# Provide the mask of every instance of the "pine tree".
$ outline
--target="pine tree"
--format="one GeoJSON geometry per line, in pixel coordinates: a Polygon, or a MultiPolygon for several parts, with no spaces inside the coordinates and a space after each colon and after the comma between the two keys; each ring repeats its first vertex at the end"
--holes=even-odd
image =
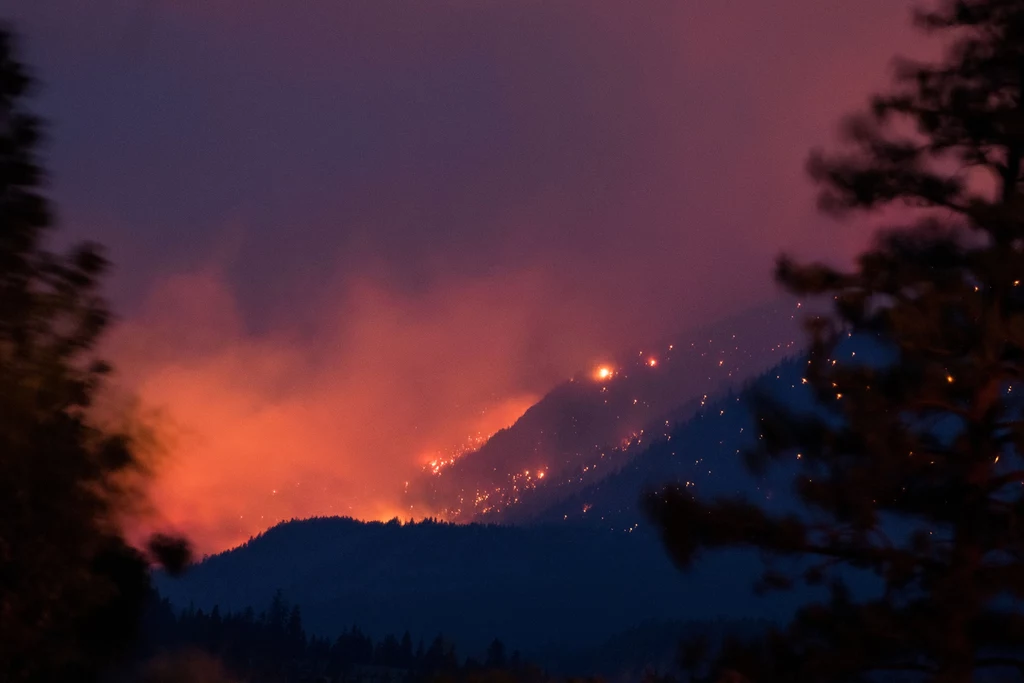
{"type": "Polygon", "coordinates": [[[409,668],[412,666],[414,656],[411,635],[407,629],[403,635],[400,646],[401,650],[401,666],[405,668],[409,668]]]}
{"type": "Polygon", "coordinates": [[[499,638],[495,638],[488,647],[485,666],[494,669],[504,669],[507,665],[504,645],[499,638]]]}
{"type": "Polygon", "coordinates": [[[795,467],[794,492],[803,510],[798,514],[777,513],[743,499],[700,500],[674,486],[646,498],[646,505],[676,563],[687,568],[701,549],[735,546],[757,548],[770,560],[762,584],[786,590],[806,583],[823,587],[828,597],[800,609],[791,625],[769,634],[764,641],[731,647],[721,664],[731,666],[732,681],[859,681],[877,672],[898,671],[921,680],[958,683],[984,677],[1024,676],[1024,618],[1014,602],[1024,596],[1024,412],[1016,398],[1024,389],[1024,201],[1021,164],[1024,157],[1024,3],[1019,0],[947,0],[915,17],[920,27],[950,38],[948,53],[940,64],[899,63],[891,92],[874,98],[868,111],[849,120],[845,128],[849,149],[835,155],[813,154],[808,169],[821,186],[821,207],[835,214],[893,209],[901,224],[881,234],[850,271],[780,258],[776,278],[793,294],[824,297],[832,312],[809,321],[810,346],[805,380],[815,400],[814,411],[800,410],[764,396],[755,403],[762,437],[746,458],[755,474],[771,467],[795,467]],[[869,361],[851,358],[850,345],[867,341],[879,350],[869,361]],[[851,579],[857,572],[876,576],[881,589],[852,588],[851,579]]]}
{"type": "MultiPolygon", "coordinates": [[[[36,156],[42,125],[23,105],[33,82],[15,57],[11,33],[0,25],[0,681],[91,680],[130,643],[149,589],[148,558],[125,542],[122,530],[123,514],[131,510],[136,492],[126,475],[142,475],[146,471],[131,438],[96,426],[88,412],[108,368],[92,351],[110,316],[98,289],[107,263],[95,245],[83,245],[62,256],[48,251],[43,243],[53,225],[52,210],[42,191],[44,174],[36,156]]],[[[178,539],[155,537],[151,548],[156,558],[178,566],[187,559],[187,547],[178,539]]]]}

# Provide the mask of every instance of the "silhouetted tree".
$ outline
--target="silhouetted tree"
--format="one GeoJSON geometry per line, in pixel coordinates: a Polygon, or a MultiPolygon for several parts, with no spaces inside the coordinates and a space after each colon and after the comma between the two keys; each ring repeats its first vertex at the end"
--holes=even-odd
{"type": "Polygon", "coordinates": [[[289,649],[293,656],[297,656],[305,648],[306,642],[305,632],[303,628],[300,607],[297,605],[293,605],[289,613],[285,635],[289,649]]]}
{"type": "Polygon", "coordinates": [[[394,635],[388,634],[376,647],[375,659],[378,664],[386,666],[400,666],[401,654],[401,648],[399,642],[394,635]]]}
{"type": "Polygon", "coordinates": [[[516,651],[509,666],[502,665],[505,647],[497,640],[490,646],[487,666],[470,657],[460,664],[454,644],[439,635],[426,651],[413,652],[411,635],[406,633],[401,640],[390,634],[377,642],[354,627],[334,640],[306,635],[296,610],[279,594],[273,602],[280,602],[257,619],[250,607],[239,613],[223,612],[217,606],[208,612],[190,607],[175,613],[169,602],[160,598],[154,591],[150,597],[145,619],[145,637],[134,669],[127,670],[135,675],[114,680],[168,680],[172,672],[185,672],[196,660],[217,663],[216,669],[232,678],[250,683],[307,683],[314,681],[337,683],[378,683],[385,678],[411,683],[539,683],[556,680],[535,665],[522,661],[516,651]],[[285,641],[268,616],[275,610],[289,615],[285,641]]]}
{"type": "Polygon", "coordinates": [[[282,591],[278,588],[273,597],[266,616],[267,623],[272,634],[278,637],[284,634],[289,610],[282,591]]]}
{"type": "Polygon", "coordinates": [[[405,667],[409,667],[413,665],[414,655],[411,634],[407,631],[405,631],[401,641],[401,666],[405,667]]]}
{"type": "MultiPolygon", "coordinates": [[[[0,681],[91,680],[129,644],[148,593],[148,558],[125,543],[121,528],[123,514],[130,512],[137,492],[130,477],[147,472],[130,437],[98,427],[88,412],[108,366],[91,353],[110,316],[97,288],[107,264],[95,245],[81,245],[64,256],[47,251],[43,241],[53,224],[51,209],[41,190],[44,174],[36,157],[41,122],[23,107],[32,81],[16,58],[10,30],[0,26],[0,681]]],[[[154,537],[150,554],[178,568],[188,559],[187,546],[177,538],[154,537]]]]}
{"type": "Polygon", "coordinates": [[[1016,398],[1024,386],[1024,206],[1021,165],[1024,154],[1024,3],[1019,0],[945,0],[935,10],[918,12],[919,25],[952,37],[952,46],[942,64],[900,63],[893,93],[874,98],[869,113],[851,119],[845,129],[852,151],[837,156],[813,155],[809,167],[822,186],[821,206],[837,213],[898,207],[901,227],[881,234],[851,272],[779,260],[777,278],[791,293],[832,297],[833,313],[810,321],[811,347],[805,376],[816,405],[808,412],[764,397],[757,405],[761,438],[747,460],[756,473],[781,462],[796,468],[795,491],[804,510],[798,514],[773,513],[743,499],[695,500],[685,489],[669,488],[645,500],[676,562],[687,568],[701,548],[752,546],[787,565],[769,564],[762,585],[785,589],[803,581],[827,587],[828,598],[801,610],[791,625],[760,642],[734,645],[717,672],[738,681],[865,681],[872,671],[896,670],[947,683],[971,681],[977,673],[1024,675],[1024,618],[1013,603],[1024,595],[1024,415],[1016,398]],[[881,587],[878,593],[850,582],[857,572],[876,576],[881,587]],[[853,359],[853,348],[875,350],[853,359]]]}
{"type": "Polygon", "coordinates": [[[502,669],[507,665],[504,645],[499,639],[495,638],[489,646],[487,652],[485,666],[489,668],[502,669]]]}
{"type": "Polygon", "coordinates": [[[427,649],[421,662],[422,668],[428,672],[453,671],[458,667],[458,658],[455,649],[455,644],[448,641],[441,635],[439,634],[427,649]]]}

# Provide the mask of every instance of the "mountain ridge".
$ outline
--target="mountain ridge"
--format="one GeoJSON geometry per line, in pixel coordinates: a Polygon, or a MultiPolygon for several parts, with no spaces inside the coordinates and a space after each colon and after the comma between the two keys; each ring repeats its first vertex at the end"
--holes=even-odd
{"type": "Polygon", "coordinates": [[[740,388],[744,382],[773,366],[783,355],[796,351],[801,303],[782,297],[669,340],[657,347],[626,355],[577,374],[551,390],[511,426],[496,433],[477,449],[450,460],[411,483],[406,495],[414,510],[430,509],[429,515],[459,522],[479,521],[518,522],[531,517],[530,509],[520,512],[526,500],[533,511],[550,506],[555,500],[624,466],[644,450],[644,441],[664,431],[664,423],[684,419],[715,399],[740,388]]]}

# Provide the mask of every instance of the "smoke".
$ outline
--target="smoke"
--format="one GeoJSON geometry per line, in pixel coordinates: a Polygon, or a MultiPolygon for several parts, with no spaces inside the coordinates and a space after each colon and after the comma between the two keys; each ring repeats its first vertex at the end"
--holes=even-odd
{"type": "Polygon", "coordinates": [[[371,519],[421,516],[427,512],[403,507],[403,488],[436,453],[510,425],[555,380],[552,369],[576,367],[591,351],[585,343],[569,346],[554,341],[595,331],[586,316],[574,318],[545,305],[550,289],[537,274],[444,283],[418,295],[397,294],[380,282],[364,281],[352,286],[312,332],[278,328],[260,335],[246,329],[224,277],[210,270],[169,277],[155,288],[137,317],[118,326],[108,343],[107,355],[118,360],[117,382],[122,390],[138,396],[165,447],[152,496],[164,525],[187,530],[201,550],[219,549],[243,540],[280,520],[322,514],[339,514],[371,519]]]}
{"type": "Polygon", "coordinates": [[[158,3],[99,0],[90,4],[24,3],[12,10],[45,87],[38,108],[52,123],[53,190],[71,238],[98,239],[118,266],[110,290],[123,319],[107,343],[122,391],[136,395],[165,445],[153,498],[166,523],[187,532],[202,550],[222,549],[282,519],[318,514],[350,514],[368,519],[418,515],[404,507],[401,490],[432,455],[509,424],[537,397],[595,359],[713,320],[767,296],[772,259],[780,249],[803,255],[848,256],[866,237],[866,231],[840,231],[817,218],[802,166],[809,147],[832,140],[836,121],[884,81],[891,54],[910,49],[907,2],[822,3],[818,0],[630,3],[583,0],[566,2],[305,2],[164,0],[158,3]]]}

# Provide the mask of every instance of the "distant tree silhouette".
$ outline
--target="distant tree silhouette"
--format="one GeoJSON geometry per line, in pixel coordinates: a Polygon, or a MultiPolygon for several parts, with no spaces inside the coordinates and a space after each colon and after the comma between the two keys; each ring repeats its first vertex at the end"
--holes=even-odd
{"type": "Polygon", "coordinates": [[[423,661],[424,668],[431,671],[450,671],[455,669],[458,665],[458,661],[455,649],[455,645],[445,640],[443,636],[439,634],[427,649],[423,661]]]}
{"type": "Polygon", "coordinates": [[[94,245],[83,245],[62,256],[46,250],[44,240],[53,223],[51,207],[42,193],[44,174],[35,154],[41,137],[41,122],[23,107],[32,81],[16,58],[10,29],[0,26],[0,681],[91,680],[129,644],[148,591],[150,558],[161,560],[176,568],[187,562],[188,548],[181,540],[164,536],[153,537],[148,558],[126,544],[120,527],[125,513],[130,512],[137,493],[129,476],[147,472],[130,437],[98,427],[87,414],[108,366],[91,353],[110,316],[97,288],[107,263],[94,245]]]}
{"type": "Polygon", "coordinates": [[[222,612],[218,606],[208,612],[190,607],[176,613],[169,602],[152,593],[146,613],[143,647],[138,653],[138,674],[142,680],[170,680],[194,669],[201,673],[208,669],[216,680],[226,677],[251,683],[306,683],[313,681],[348,683],[380,683],[387,680],[408,683],[519,683],[555,681],[536,666],[520,660],[517,652],[512,666],[502,664],[504,648],[496,639],[489,650],[488,664],[484,666],[470,658],[460,663],[453,644],[439,634],[428,649],[412,650],[412,637],[407,632],[400,640],[390,633],[377,641],[354,627],[332,641],[306,632],[301,619],[301,612],[278,591],[267,611],[257,618],[252,608],[237,612],[222,612]],[[275,612],[287,615],[287,638],[283,641],[270,615],[275,612]]]}
{"type": "Polygon", "coordinates": [[[795,492],[804,509],[798,514],[773,513],[742,499],[697,500],[683,488],[668,488],[645,499],[676,563],[688,568],[700,549],[734,546],[757,547],[770,559],[761,587],[787,589],[804,582],[825,587],[828,598],[800,610],[793,623],[762,641],[730,644],[714,677],[756,681],[860,681],[879,671],[897,671],[920,680],[963,683],[977,676],[1024,676],[1024,618],[1015,602],[1024,596],[1024,415],[1018,396],[1024,389],[1024,199],[1021,188],[1024,147],[1024,4],[1019,0],[949,0],[916,16],[920,27],[951,36],[953,46],[938,65],[901,63],[893,93],[874,98],[869,113],[850,119],[845,130],[852,151],[837,156],[813,155],[808,168],[822,186],[821,207],[835,213],[896,207],[902,226],[882,234],[851,272],[779,259],[777,278],[791,293],[832,297],[833,313],[810,321],[811,348],[805,378],[816,404],[809,412],[762,397],[757,407],[761,438],[747,459],[755,473],[782,462],[796,469],[795,492]],[[856,573],[876,576],[880,590],[852,589],[856,573]],[[870,343],[875,350],[867,359],[851,357],[854,349],[870,343]]]}
{"type": "Polygon", "coordinates": [[[278,639],[284,635],[289,611],[288,604],[283,595],[283,592],[279,588],[275,593],[265,617],[271,634],[278,639]]]}
{"type": "Polygon", "coordinates": [[[406,667],[410,667],[414,660],[414,655],[411,635],[408,630],[404,632],[401,642],[401,656],[402,666],[406,667]]]}
{"type": "Polygon", "coordinates": [[[500,669],[507,667],[505,650],[505,646],[499,639],[495,638],[488,648],[485,666],[489,668],[500,669]]]}
{"type": "Polygon", "coordinates": [[[374,658],[378,664],[389,666],[399,666],[402,658],[401,647],[397,638],[393,635],[389,634],[377,645],[374,658]]]}
{"type": "Polygon", "coordinates": [[[303,629],[300,606],[294,605],[290,610],[286,628],[285,637],[289,653],[293,656],[297,656],[305,647],[306,643],[305,633],[303,629]]]}

